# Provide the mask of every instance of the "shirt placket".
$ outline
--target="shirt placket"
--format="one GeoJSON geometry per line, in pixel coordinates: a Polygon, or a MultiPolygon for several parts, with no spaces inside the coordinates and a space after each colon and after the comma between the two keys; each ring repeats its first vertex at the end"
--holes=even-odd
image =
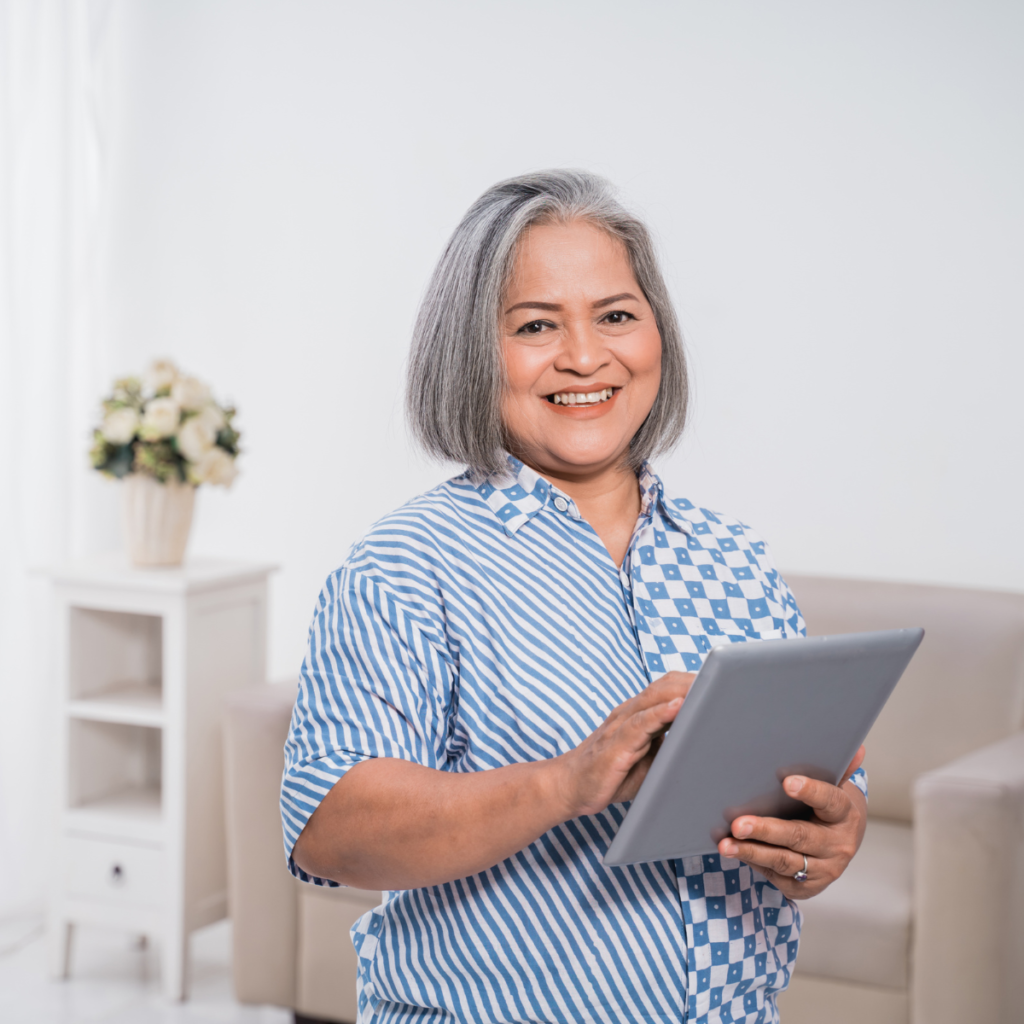
{"type": "MultiPolygon", "coordinates": [[[[682,1022],[687,1021],[691,1015],[690,1011],[697,993],[691,991],[690,979],[696,976],[696,964],[694,960],[694,941],[692,912],[686,889],[687,884],[681,860],[672,860],[672,865],[675,875],[682,913],[683,943],[687,953],[687,961],[681,964],[684,999],[682,1022]]],[[[651,501],[645,503],[622,565],[619,570],[619,576],[630,621],[633,626],[637,644],[641,647],[637,627],[637,614],[635,591],[632,581],[634,559],[647,531],[653,532],[653,515],[655,503],[651,501]]],[[[642,659],[646,670],[646,659],[642,659]]]]}
{"type": "MultiPolygon", "coordinates": [[[[653,530],[653,506],[649,505],[641,513],[619,572],[619,577],[628,616],[633,629],[635,640],[642,653],[643,647],[639,634],[638,622],[641,612],[636,606],[636,589],[633,582],[635,564],[639,548],[647,532],[653,530]]],[[[645,658],[641,653],[641,659],[649,681],[653,681],[645,658]]]]}

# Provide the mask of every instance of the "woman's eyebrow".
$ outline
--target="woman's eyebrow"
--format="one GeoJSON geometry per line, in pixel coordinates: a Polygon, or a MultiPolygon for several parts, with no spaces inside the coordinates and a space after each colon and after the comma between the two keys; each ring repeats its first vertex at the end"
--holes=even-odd
{"type": "MultiPolygon", "coordinates": [[[[506,315],[520,309],[537,309],[549,311],[559,311],[563,308],[560,304],[529,300],[518,303],[506,310],[506,315]]],[[[598,309],[616,302],[628,299],[639,301],[635,295],[627,292],[601,299],[591,303],[592,309],[598,309]]]]}
{"type": "Polygon", "coordinates": [[[563,307],[559,304],[531,300],[518,303],[506,310],[506,314],[523,308],[538,309],[549,311],[560,311],[563,307]]]}
{"type": "Polygon", "coordinates": [[[592,308],[597,309],[613,303],[628,299],[639,301],[635,295],[628,293],[622,293],[606,298],[597,301],[592,304],[592,308]]]}

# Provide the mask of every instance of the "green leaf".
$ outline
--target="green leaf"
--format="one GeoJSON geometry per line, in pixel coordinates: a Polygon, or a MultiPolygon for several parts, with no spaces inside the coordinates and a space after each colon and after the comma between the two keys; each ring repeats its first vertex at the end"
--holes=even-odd
{"type": "Polygon", "coordinates": [[[132,471],[133,463],[133,453],[131,444],[116,446],[109,446],[111,453],[104,470],[118,479],[122,479],[132,471]]]}
{"type": "Polygon", "coordinates": [[[240,439],[240,433],[229,426],[226,426],[219,431],[217,435],[216,442],[218,446],[224,449],[232,455],[236,457],[239,452],[238,443],[240,439]]]}
{"type": "Polygon", "coordinates": [[[186,469],[185,460],[177,451],[171,438],[154,441],[141,441],[135,444],[134,461],[135,470],[152,476],[161,482],[176,478],[184,482],[186,478],[186,469]]]}

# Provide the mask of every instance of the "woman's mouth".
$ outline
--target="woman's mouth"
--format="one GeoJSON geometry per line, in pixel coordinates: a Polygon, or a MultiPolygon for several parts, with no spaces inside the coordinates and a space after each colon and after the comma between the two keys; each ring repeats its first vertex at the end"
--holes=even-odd
{"type": "Polygon", "coordinates": [[[611,399],[618,389],[609,387],[588,392],[560,392],[547,396],[547,401],[556,405],[583,407],[598,405],[611,399]]]}

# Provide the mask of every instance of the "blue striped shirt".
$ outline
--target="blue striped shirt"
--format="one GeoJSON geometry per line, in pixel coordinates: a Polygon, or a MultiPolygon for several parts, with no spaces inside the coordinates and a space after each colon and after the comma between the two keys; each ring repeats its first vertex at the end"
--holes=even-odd
{"type": "MultiPolygon", "coordinates": [[[[288,854],[314,808],[350,767],[370,757],[393,757],[451,772],[471,772],[553,757],[578,745],[616,707],[668,670],[694,671],[714,645],[803,634],[803,620],[763,541],[744,524],[666,495],[649,467],[640,474],[642,510],[621,570],[569,496],[510,456],[507,471],[487,477],[465,473],[409,503],[377,523],[326,583],[315,611],[286,753],[281,807],[288,854]]],[[[606,867],[601,860],[628,807],[620,804],[559,825],[507,860],[476,875],[434,887],[391,892],[352,928],[359,959],[360,1020],[377,1024],[453,1022],[776,1022],[775,995],[787,985],[799,942],[800,913],[778,890],[738,861],[714,855],[623,867],[606,867]]],[[[308,882],[333,884],[303,873],[288,856],[291,871],[308,882]]]]}

